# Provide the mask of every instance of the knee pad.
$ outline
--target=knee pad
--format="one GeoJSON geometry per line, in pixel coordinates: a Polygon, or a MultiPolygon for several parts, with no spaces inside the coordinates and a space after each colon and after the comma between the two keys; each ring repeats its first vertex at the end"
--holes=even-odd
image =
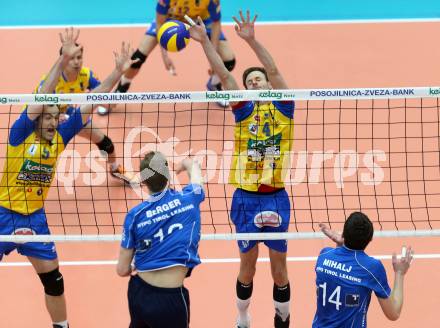
{"type": "Polygon", "coordinates": [[[253,282],[249,283],[251,284],[246,285],[242,283],[237,279],[236,286],[236,293],[238,298],[242,300],[246,300],[250,298],[252,296],[253,288],[253,282]]]}
{"type": "Polygon", "coordinates": [[[224,64],[227,69],[227,70],[231,72],[235,67],[236,63],[236,59],[234,57],[232,60],[228,61],[224,61],[224,64]]]}
{"type": "Polygon", "coordinates": [[[147,56],[145,55],[137,49],[133,54],[131,58],[133,60],[139,59],[136,62],[131,65],[131,68],[136,69],[140,69],[142,65],[143,65],[147,58],[147,56]]]}
{"type": "Polygon", "coordinates": [[[50,272],[38,274],[41,281],[44,287],[45,294],[51,296],[59,296],[63,295],[64,291],[64,283],[62,274],[59,272],[59,268],[57,268],[50,272]]]}
{"type": "Polygon", "coordinates": [[[102,151],[106,152],[108,154],[112,154],[114,151],[114,145],[111,139],[106,135],[105,135],[102,141],[98,143],[97,144],[98,148],[102,151]]]}
{"type": "Polygon", "coordinates": [[[273,289],[273,297],[274,301],[282,303],[287,302],[290,300],[290,283],[289,283],[286,285],[281,287],[274,284],[273,289]]]}

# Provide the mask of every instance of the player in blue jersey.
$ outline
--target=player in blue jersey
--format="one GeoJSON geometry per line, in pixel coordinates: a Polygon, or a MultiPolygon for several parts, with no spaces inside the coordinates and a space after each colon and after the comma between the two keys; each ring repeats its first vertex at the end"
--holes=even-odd
{"type": "Polygon", "coordinates": [[[360,212],[353,212],[345,222],[342,235],[332,231],[325,224],[320,225],[323,232],[339,246],[335,248],[327,247],[322,249],[316,263],[317,310],[312,324],[312,328],[362,328],[367,327],[367,313],[373,290],[376,295],[380,305],[386,317],[393,321],[398,319],[402,310],[404,277],[408,270],[413,256],[411,247],[405,247],[401,258],[399,260],[393,253],[392,262],[395,274],[393,290],[389,287],[384,266],[380,261],[367,255],[364,251],[372,239],[374,230],[371,222],[367,216],[360,212]]]}
{"type": "Polygon", "coordinates": [[[185,277],[189,276],[192,269],[201,262],[198,253],[198,246],[200,238],[200,204],[204,199],[201,171],[199,165],[189,159],[184,160],[175,172],[187,171],[191,182],[180,193],[168,187],[168,183],[170,175],[166,159],[160,152],[148,152],[140,164],[142,182],[146,185],[150,195],[149,199],[143,202],[129,211],[125,219],[120,252],[117,267],[117,273],[121,276],[129,276],[135,269],[137,274],[131,276],[128,289],[128,299],[131,321],[130,328],[189,328],[190,312],[188,291],[183,285],[185,277]]]}
{"type": "MultiPolygon", "coordinates": [[[[92,105],[88,104],[72,109],[72,114],[65,122],[59,123],[59,107],[55,105],[28,105],[10,128],[3,173],[0,183],[0,235],[46,235],[50,233],[44,208],[44,203],[55,175],[57,160],[69,142],[83,127],[92,112],[92,105]]],[[[0,242],[0,260],[15,249],[22,255],[27,257],[38,275],[44,288],[46,306],[51,318],[54,328],[64,328],[68,327],[63,277],[59,270],[58,256],[53,242],[30,242],[24,243],[0,242]]],[[[63,49],[62,53],[53,66],[39,91],[41,93],[49,93],[53,90],[63,70],[74,55],[81,48],[75,45],[79,33],[71,28],[60,34],[63,49]]],[[[100,92],[109,92],[132,63],[130,49],[123,44],[120,55],[115,52],[115,69],[102,83],[95,91],[100,92]]]]}

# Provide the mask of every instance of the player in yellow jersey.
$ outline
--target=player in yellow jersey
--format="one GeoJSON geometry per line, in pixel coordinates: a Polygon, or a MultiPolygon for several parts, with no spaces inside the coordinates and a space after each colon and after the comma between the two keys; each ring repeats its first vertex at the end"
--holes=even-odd
{"type": "MultiPolygon", "coordinates": [[[[235,225],[237,232],[287,232],[290,219],[290,203],[288,195],[284,188],[284,173],[290,168],[288,163],[293,140],[293,123],[294,101],[284,101],[260,102],[245,101],[230,103],[235,119],[235,127],[234,131],[235,147],[229,182],[236,187],[233,197],[231,209],[231,218],[235,225]]],[[[255,37],[254,26],[256,15],[251,21],[249,11],[245,18],[240,10],[240,20],[234,17],[237,24],[235,28],[237,33],[253,50],[264,67],[251,67],[243,73],[243,84],[246,89],[256,90],[271,89],[287,89],[288,87],[270,54],[255,37]]],[[[287,240],[263,241],[269,249],[272,276],[274,281],[273,292],[275,311],[274,326],[278,328],[288,327],[290,320],[290,287],[288,277],[286,260],[287,240]]],[[[252,282],[255,274],[258,255],[258,241],[239,240],[239,244],[241,263],[236,286],[238,315],[237,327],[244,328],[250,327],[250,318],[248,312],[253,287],[252,282]]],[[[199,17],[198,24],[190,28],[191,37],[200,42],[212,68],[220,78],[223,86],[227,90],[239,90],[237,82],[226,68],[206,35],[204,23],[199,17]]]]}
{"type": "MultiPolygon", "coordinates": [[[[159,0],[156,7],[156,19],[151,25],[143,37],[138,48],[134,53],[132,59],[140,59],[122,78],[116,90],[118,92],[127,92],[130,86],[131,81],[138,73],[142,65],[146,60],[149,55],[157,45],[157,32],[164,23],[170,19],[180,20],[186,23],[184,19],[185,14],[194,19],[199,16],[203,19],[206,26],[208,34],[216,50],[221,57],[224,64],[229,71],[233,70],[236,62],[235,57],[221,29],[221,21],[220,0],[159,0]]],[[[163,61],[166,68],[171,74],[176,75],[175,66],[169,57],[167,51],[160,47],[163,61]]],[[[207,85],[208,90],[221,90],[221,80],[214,74],[209,77],[207,85]]],[[[219,101],[219,105],[226,107],[227,103],[219,101]]]]}
{"type": "MultiPolygon", "coordinates": [[[[54,90],[55,93],[79,93],[90,92],[100,85],[100,81],[95,76],[91,69],[83,66],[83,56],[84,50],[82,47],[73,57],[63,71],[54,90]]],[[[107,155],[110,168],[111,175],[128,183],[133,181],[134,176],[124,170],[123,166],[117,162],[113,141],[100,129],[88,119],[84,129],[78,134],[96,144],[99,149],[107,155]]],[[[98,113],[106,112],[106,108],[101,106],[97,107],[98,113]]],[[[40,82],[39,87],[43,84],[46,76],[43,76],[40,82]]],[[[67,108],[63,106],[59,108],[64,112],[67,108]]],[[[64,115],[67,117],[72,114],[67,111],[64,115]]],[[[69,107],[69,112],[74,108],[69,107]]]]}
{"type": "MultiPolygon", "coordinates": [[[[0,184],[0,235],[45,235],[50,233],[43,205],[55,174],[57,159],[69,142],[83,127],[92,112],[92,105],[86,105],[73,109],[70,116],[66,121],[59,123],[59,109],[57,105],[46,106],[40,105],[28,105],[10,128],[3,174],[0,184]]],[[[28,258],[38,275],[44,287],[46,306],[51,318],[54,328],[68,328],[63,278],[60,272],[56,250],[53,242],[46,243],[36,242],[22,243],[0,242],[0,259],[15,249],[21,254],[28,258]]],[[[80,33],[71,28],[61,34],[62,54],[52,68],[40,89],[38,93],[49,93],[54,89],[61,74],[71,59],[80,49],[75,43],[80,33]]],[[[123,44],[121,50],[121,54],[115,53],[115,70],[93,91],[98,92],[109,92],[116,84],[122,75],[134,61],[130,59],[131,55],[129,51],[130,47],[123,44]]]]}

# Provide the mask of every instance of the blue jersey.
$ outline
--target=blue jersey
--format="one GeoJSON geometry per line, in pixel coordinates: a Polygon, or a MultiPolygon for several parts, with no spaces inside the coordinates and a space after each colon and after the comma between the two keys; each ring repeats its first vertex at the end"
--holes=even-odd
{"type": "Polygon", "coordinates": [[[359,328],[367,326],[367,313],[371,297],[371,293],[373,290],[378,298],[388,298],[391,292],[384,267],[380,261],[369,256],[363,251],[352,250],[343,246],[335,248],[324,248],[319,255],[315,268],[316,274],[317,302],[317,310],[313,322],[312,328],[359,328]]]}
{"type": "Polygon", "coordinates": [[[152,271],[175,266],[184,266],[191,269],[200,263],[198,252],[198,245],[200,238],[200,228],[201,222],[199,205],[204,199],[204,192],[201,186],[190,184],[180,192],[168,188],[163,195],[154,194],[149,200],[143,202],[129,211],[125,219],[121,247],[134,250],[134,258],[135,266],[138,271],[152,271]]]}

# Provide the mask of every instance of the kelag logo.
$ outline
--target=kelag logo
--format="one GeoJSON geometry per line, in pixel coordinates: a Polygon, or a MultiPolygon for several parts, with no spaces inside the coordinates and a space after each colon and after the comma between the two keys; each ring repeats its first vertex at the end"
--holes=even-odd
{"type": "Polygon", "coordinates": [[[264,92],[260,92],[259,94],[259,97],[264,98],[269,98],[282,99],[282,93],[280,92],[275,92],[268,91],[264,92]]]}
{"type": "Polygon", "coordinates": [[[206,99],[210,99],[214,100],[219,99],[226,100],[230,100],[230,96],[231,97],[229,93],[220,93],[216,91],[217,92],[206,92],[205,95],[206,99]]]}
{"type": "Polygon", "coordinates": [[[59,101],[59,97],[55,96],[41,96],[35,95],[34,100],[36,101],[34,102],[40,103],[44,102],[57,104],[59,101]]]}
{"type": "Polygon", "coordinates": [[[431,88],[429,88],[429,95],[440,95],[440,88],[435,88],[437,89],[431,88]]]}

